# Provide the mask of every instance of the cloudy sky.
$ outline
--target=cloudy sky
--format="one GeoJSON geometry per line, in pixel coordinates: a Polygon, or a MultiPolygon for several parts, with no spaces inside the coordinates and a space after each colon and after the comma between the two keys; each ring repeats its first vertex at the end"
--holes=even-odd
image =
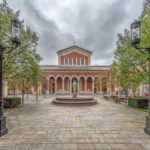
{"type": "Polygon", "coordinates": [[[57,51],[73,45],[74,42],[79,46],[93,52],[92,59],[92,65],[111,65],[113,58],[113,54],[115,49],[117,37],[117,33],[123,33],[125,28],[130,28],[130,24],[141,15],[144,0],[7,0],[10,7],[16,11],[18,8],[21,12],[21,19],[24,19],[25,25],[29,25],[37,33],[39,37],[39,41],[38,52],[43,58],[42,64],[57,64],[57,51]]]}

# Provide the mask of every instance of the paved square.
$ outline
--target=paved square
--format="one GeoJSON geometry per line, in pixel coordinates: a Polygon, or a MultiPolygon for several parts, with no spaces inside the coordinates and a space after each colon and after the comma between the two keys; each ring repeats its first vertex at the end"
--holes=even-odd
{"type": "Polygon", "coordinates": [[[123,150],[150,150],[150,136],[146,135],[143,130],[145,126],[145,119],[146,113],[145,113],[130,109],[123,105],[117,104],[107,101],[103,100],[100,96],[97,96],[99,104],[92,106],[73,107],[63,106],[56,106],[51,104],[51,102],[54,97],[54,95],[44,100],[42,95],[40,100],[36,101],[31,99],[26,101],[24,108],[5,113],[7,117],[7,124],[9,132],[8,134],[0,138],[0,150],[74,150],[78,149],[91,150],[102,150],[106,149],[123,150]]]}

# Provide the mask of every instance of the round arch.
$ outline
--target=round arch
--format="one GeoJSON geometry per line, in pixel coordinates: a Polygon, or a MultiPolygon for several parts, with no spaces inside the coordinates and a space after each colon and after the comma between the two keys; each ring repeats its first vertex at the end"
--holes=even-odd
{"type": "Polygon", "coordinates": [[[64,77],[62,75],[58,75],[57,77],[56,75],[56,80],[60,77],[61,77],[63,81],[64,77]]]}
{"type": "Polygon", "coordinates": [[[48,76],[48,81],[52,76],[55,80],[57,78],[53,75],[49,75],[51,76],[48,76]]]}
{"type": "Polygon", "coordinates": [[[58,92],[62,92],[63,90],[63,78],[64,80],[63,76],[60,75],[56,77],[56,84],[57,84],[56,88],[57,86],[56,91],[58,92]]]}
{"type": "Polygon", "coordinates": [[[71,81],[73,78],[77,78],[75,79],[79,80],[79,77],[75,75],[73,75],[72,77],[71,75],[71,81]]]}
{"type": "Polygon", "coordinates": [[[64,76],[64,93],[70,93],[70,83],[71,81],[70,76],[64,76]]]}
{"type": "Polygon", "coordinates": [[[85,92],[85,87],[86,77],[84,76],[80,76],[79,79],[79,92],[81,93],[85,92]]]}
{"type": "Polygon", "coordinates": [[[87,84],[87,90],[88,92],[92,92],[92,88],[93,78],[92,76],[87,76],[86,80],[87,84]]]}
{"type": "Polygon", "coordinates": [[[90,79],[94,80],[94,77],[90,75],[89,74],[86,78],[87,81],[88,78],[92,78],[90,79]]]}

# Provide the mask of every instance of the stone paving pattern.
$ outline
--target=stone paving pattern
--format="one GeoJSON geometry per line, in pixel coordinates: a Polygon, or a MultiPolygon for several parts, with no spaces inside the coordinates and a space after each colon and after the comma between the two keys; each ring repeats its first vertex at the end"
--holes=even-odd
{"type": "Polygon", "coordinates": [[[72,107],[64,106],[57,106],[50,104],[54,96],[52,96],[44,100],[42,96],[39,101],[31,100],[26,100],[26,103],[24,107],[4,114],[7,116],[7,125],[9,130],[8,134],[0,138],[0,150],[78,150],[113,150],[150,150],[150,136],[146,135],[143,130],[145,126],[145,117],[147,113],[137,111],[120,104],[117,104],[104,100],[99,96],[97,96],[98,104],[93,106],[72,107]]]}

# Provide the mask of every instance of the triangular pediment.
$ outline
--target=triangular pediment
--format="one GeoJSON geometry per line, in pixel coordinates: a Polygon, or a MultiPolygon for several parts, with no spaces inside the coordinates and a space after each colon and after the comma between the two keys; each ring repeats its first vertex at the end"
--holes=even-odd
{"type": "Polygon", "coordinates": [[[61,50],[56,53],[63,55],[64,53],[64,55],[67,54],[74,52],[79,53],[85,55],[90,55],[93,53],[90,51],[75,45],[71,46],[67,48],[61,50]]]}

